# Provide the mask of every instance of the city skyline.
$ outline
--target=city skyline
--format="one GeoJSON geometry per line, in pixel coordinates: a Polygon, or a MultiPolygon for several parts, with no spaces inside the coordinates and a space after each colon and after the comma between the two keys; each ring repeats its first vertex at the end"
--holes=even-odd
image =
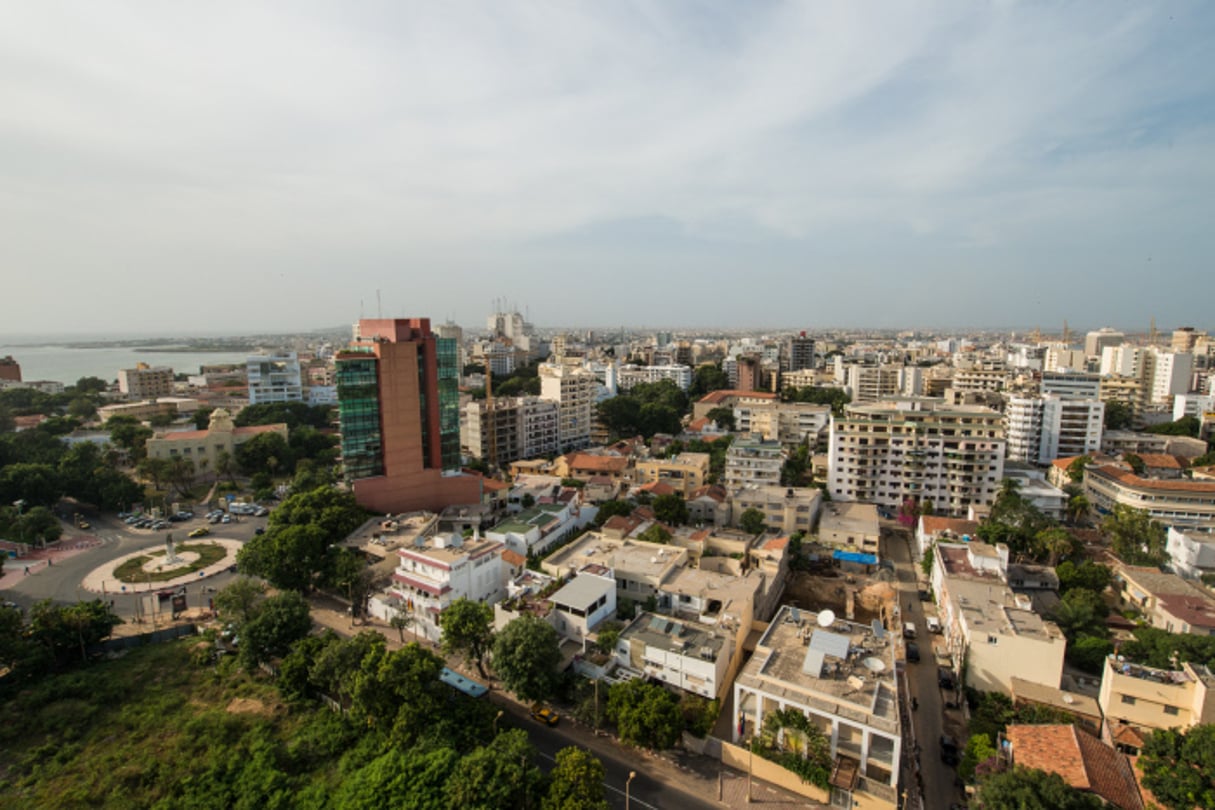
{"type": "Polygon", "coordinates": [[[764,324],[805,324],[799,328],[948,329],[1119,328],[1211,326],[1206,307],[1215,170],[1207,44],[1215,33],[1215,14],[1201,4],[1144,7],[921,4],[909,7],[774,3],[740,6],[446,4],[437,8],[206,8],[72,4],[15,8],[0,35],[6,95],[0,212],[9,227],[0,254],[8,279],[0,317],[7,333],[265,334],[321,328],[382,314],[481,324],[495,297],[518,302],[540,326],[762,329],[764,324]]]}

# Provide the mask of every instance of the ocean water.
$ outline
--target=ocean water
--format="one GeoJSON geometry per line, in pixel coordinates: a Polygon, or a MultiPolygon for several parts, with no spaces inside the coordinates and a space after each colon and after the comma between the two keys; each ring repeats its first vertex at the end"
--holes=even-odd
{"type": "Polygon", "coordinates": [[[152,366],[170,366],[175,372],[197,374],[200,366],[230,363],[244,363],[250,353],[216,352],[186,352],[158,351],[119,347],[97,348],[72,348],[60,345],[0,345],[0,357],[10,355],[21,365],[22,380],[53,380],[69,385],[86,376],[94,376],[111,382],[116,380],[120,369],[132,368],[140,361],[152,366]]]}

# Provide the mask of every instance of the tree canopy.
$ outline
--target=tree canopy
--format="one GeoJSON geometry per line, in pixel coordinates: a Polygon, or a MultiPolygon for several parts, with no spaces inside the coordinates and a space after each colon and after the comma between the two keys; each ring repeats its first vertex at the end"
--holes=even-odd
{"type": "Polygon", "coordinates": [[[1152,519],[1145,510],[1136,509],[1117,503],[1101,522],[1101,529],[1109,538],[1113,552],[1124,562],[1131,565],[1161,566],[1167,561],[1169,557],[1166,549],[1167,535],[1164,527],[1152,519]]]}
{"type": "Polygon", "coordinates": [[[1102,800],[1096,795],[1079,791],[1068,785],[1058,774],[1019,767],[986,776],[980,784],[978,795],[980,805],[986,810],[1099,810],[1103,805],[1102,800]]]}
{"type": "Polygon", "coordinates": [[[636,679],[610,685],[606,713],[609,720],[616,724],[621,740],[633,744],[661,750],[671,748],[679,738],[683,728],[683,718],[678,699],[661,686],[636,679]]]}
{"type": "Polygon", "coordinates": [[[549,775],[550,787],[541,804],[541,810],[608,810],[604,787],[606,772],[601,762],[587,751],[577,747],[567,747],[558,751],[555,765],[549,775]]]}
{"type": "Polygon", "coordinates": [[[530,702],[548,699],[556,689],[559,676],[558,669],[561,659],[558,634],[548,623],[529,613],[525,613],[510,622],[493,638],[493,669],[505,686],[522,700],[530,702]]]}
{"type": "Polygon", "coordinates": [[[464,598],[460,598],[453,601],[440,615],[441,640],[444,652],[448,654],[459,653],[475,662],[481,675],[485,678],[484,657],[489,650],[493,639],[492,625],[493,621],[493,610],[489,605],[464,598]]]}
{"type": "Polygon", "coordinates": [[[1215,809],[1215,725],[1201,724],[1184,731],[1176,729],[1154,731],[1147,738],[1138,764],[1142,768],[1144,785],[1167,810],[1190,810],[1195,807],[1210,810],[1215,809]]]}
{"type": "Polygon", "coordinates": [[[651,505],[657,519],[664,523],[675,526],[687,524],[689,517],[689,511],[685,500],[679,493],[658,495],[651,505]]]}

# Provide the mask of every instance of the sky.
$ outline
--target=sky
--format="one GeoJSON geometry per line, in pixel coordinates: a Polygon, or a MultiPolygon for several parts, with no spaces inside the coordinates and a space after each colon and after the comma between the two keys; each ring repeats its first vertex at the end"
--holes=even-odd
{"type": "Polygon", "coordinates": [[[825,2],[543,2],[69,2],[5,3],[0,19],[0,333],[266,333],[340,325],[364,316],[427,317],[481,327],[498,299],[515,305],[540,327],[1050,328],[1099,326],[1215,328],[1215,56],[1215,7],[1209,3],[825,2]]]}

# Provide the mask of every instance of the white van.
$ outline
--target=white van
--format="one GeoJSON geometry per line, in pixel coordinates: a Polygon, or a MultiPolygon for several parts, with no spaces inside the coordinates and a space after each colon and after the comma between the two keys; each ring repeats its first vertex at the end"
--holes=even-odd
{"type": "Polygon", "coordinates": [[[926,619],[927,628],[930,633],[937,634],[942,633],[942,627],[938,618],[929,616],[926,619]]]}
{"type": "Polygon", "coordinates": [[[916,625],[912,622],[905,622],[903,628],[903,637],[906,639],[912,639],[916,638],[916,625]]]}

